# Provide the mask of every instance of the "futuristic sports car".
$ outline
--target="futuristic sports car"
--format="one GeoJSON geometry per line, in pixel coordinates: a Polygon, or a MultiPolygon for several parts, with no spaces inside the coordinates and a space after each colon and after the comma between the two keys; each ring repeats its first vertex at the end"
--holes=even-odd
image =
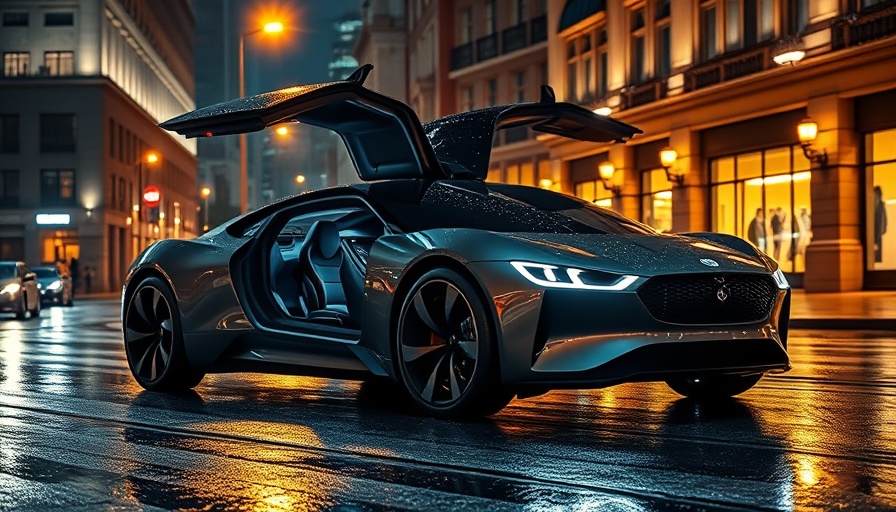
{"type": "Polygon", "coordinates": [[[573,104],[556,102],[546,86],[539,102],[494,107],[448,116],[423,126],[408,105],[362,87],[370,66],[365,66],[345,81],[290,88],[203,108],[162,123],[162,127],[190,137],[220,135],[260,130],[274,124],[295,121],[334,130],[344,141],[363,184],[324,189],[290,197],[232,220],[193,240],[162,240],[150,246],[131,266],[122,296],[122,320],[128,364],[138,383],[149,390],[177,390],[195,387],[207,372],[271,372],[398,383],[424,411],[440,417],[483,416],[501,410],[514,396],[524,398],[558,388],[598,388],[633,381],[666,381],[676,392],[696,398],[727,397],[750,389],[766,372],[788,371],[787,339],[791,289],[775,262],[743,239],[717,233],[666,234],[580,199],[537,188],[485,182],[494,131],[513,127],[593,142],[625,141],[641,131],[573,104]]]}

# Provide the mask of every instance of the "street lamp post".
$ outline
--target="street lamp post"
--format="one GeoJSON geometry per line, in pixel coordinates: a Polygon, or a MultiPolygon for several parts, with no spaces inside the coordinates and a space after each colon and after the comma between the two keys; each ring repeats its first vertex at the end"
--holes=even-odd
{"type": "Polygon", "coordinates": [[[204,200],[203,212],[204,218],[203,232],[207,232],[209,228],[209,215],[208,211],[209,207],[209,201],[208,199],[211,193],[211,189],[207,186],[203,186],[200,191],[200,195],[204,200]]]}
{"type": "MultiPolygon", "coordinates": [[[[245,97],[245,38],[249,36],[262,32],[267,33],[279,33],[283,31],[283,23],[276,21],[266,23],[263,27],[252,31],[240,34],[239,41],[239,92],[240,98],[245,97]]],[[[240,192],[240,210],[243,215],[248,211],[248,176],[247,153],[247,141],[245,133],[241,133],[239,138],[240,192]]]]}
{"type": "Polygon", "coordinates": [[[137,214],[135,229],[138,238],[136,250],[139,252],[143,249],[144,229],[146,215],[145,208],[145,204],[143,204],[144,182],[144,164],[156,164],[160,159],[159,155],[153,151],[149,151],[141,158],[137,161],[137,202],[132,207],[137,214]]]}

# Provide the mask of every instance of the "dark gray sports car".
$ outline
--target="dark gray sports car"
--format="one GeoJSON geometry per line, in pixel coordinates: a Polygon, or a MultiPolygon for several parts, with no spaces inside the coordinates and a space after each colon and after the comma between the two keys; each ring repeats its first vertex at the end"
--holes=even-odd
{"type": "Polygon", "coordinates": [[[558,388],[598,388],[631,381],[665,381],[680,394],[700,398],[727,397],[751,389],[765,372],[789,370],[786,347],[791,289],[775,262],[744,240],[723,234],[668,235],[574,197],[531,187],[484,183],[495,130],[518,126],[588,142],[626,141],[640,130],[571,104],[556,102],[547,87],[540,102],[489,108],[443,118],[422,126],[409,106],[363,87],[367,65],[346,81],[290,88],[200,109],[161,124],[188,137],[245,133],[290,120],[329,128],[342,137],[364,184],[326,189],[291,197],[233,220],[193,240],[163,240],[152,245],[132,264],[123,293],[122,318],[127,359],[136,381],[149,390],[175,390],[195,387],[207,372],[257,371],[398,382],[421,408],[434,416],[475,416],[496,413],[515,396],[523,398],[558,388]]]}

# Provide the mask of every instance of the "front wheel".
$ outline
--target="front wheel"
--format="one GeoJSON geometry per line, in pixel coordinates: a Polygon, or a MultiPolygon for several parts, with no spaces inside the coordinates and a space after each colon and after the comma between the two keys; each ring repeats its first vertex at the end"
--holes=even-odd
{"type": "Polygon", "coordinates": [[[752,388],[762,377],[762,373],[752,375],[711,375],[696,377],[670,379],[666,381],[667,385],[676,392],[688,398],[701,399],[715,399],[728,398],[742,393],[752,388]]]}
{"type": "Polygon", "coordinates": [[[19,300],[19,305],[15,312],[16,318],[18,320],[23,320],[26,318],[27,310],[27,301],[26,294],[23,292],[19,294],[20,299],[19,300]]]}
{"type": "Polygon", "coordinates": [[[397,360],[401,381],[416,404],[430,415],[447,418],[478,417],[496,413],[509,403],[515,394],[502,386],[499,373],[496,337],[485,305],[468,279],[453,270],[437,269],[424,274],[412,287],[402,303],[398,321],[396,343],[397,360]]]}
{"type": "Polygon", "coordinates": [[[175,300],[166,283],[155,277],[149,277],[142,281],[131,296],[126,309],[123,328],[126,355],[130,369],[137,382],[147,390],[160,391],[181,391],[194,388],[205,375],[189,367],[184,348],[182,330],[175,300]]]}

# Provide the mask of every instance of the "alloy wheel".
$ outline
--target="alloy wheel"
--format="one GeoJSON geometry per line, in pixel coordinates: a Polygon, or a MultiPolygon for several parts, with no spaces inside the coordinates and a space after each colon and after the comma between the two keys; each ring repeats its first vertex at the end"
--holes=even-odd
{"type": "Polygon", "coordinates": [[[156,381],[163,376],[170,363],[174,347],[173,321],[171,307],[162,292],[154,286],[144,286],[137,291],[130,302],[125,319],[125,340],[128,356],[134,374],[148,383],[156,381]]]}
{"type": "Polygon", "coordinates": [[[405,303],[399,323],[399,360],[408,383],[421,400],[435,407],[450,406],[460,399],[470,385],[479,357],[479,333],[471,304],[457,286],[445,280],[433,279],[421,284],[405,303]]]}

